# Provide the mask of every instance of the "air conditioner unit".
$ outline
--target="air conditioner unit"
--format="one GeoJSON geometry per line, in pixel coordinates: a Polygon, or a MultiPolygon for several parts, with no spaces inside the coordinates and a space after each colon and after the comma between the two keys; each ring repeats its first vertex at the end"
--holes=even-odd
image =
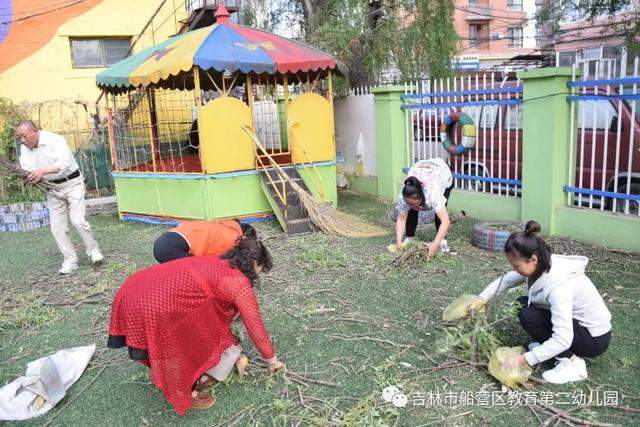
{"type": "Polygon", "coordinates": [[[499,40],[503,38],[503,33],[499,32],[492,32],[490,37],[492,41],[493,40],[499,40]]]}

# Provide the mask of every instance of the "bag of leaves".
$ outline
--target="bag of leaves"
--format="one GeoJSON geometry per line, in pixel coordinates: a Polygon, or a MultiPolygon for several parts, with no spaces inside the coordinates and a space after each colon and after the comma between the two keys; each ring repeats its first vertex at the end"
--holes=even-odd
{"type": "Polygon", "coordinates": [[[475,295],[463,294],[457,298],[446,307],[443,313],[442,320],[445,322],[453,322],[467,317],[470,308],[473,304],[477,304],[480,308],[477,310],[484,312],[485,309],[484,302],[480,297],[475,295]]]}
{"type": "Polygon", "coordinates": [[[514,389],[520,384],[524,385],[534,370],[527,364],[513,368],[509,366],[506,362],[509,357],[523,354],[525,350],[522,346],[517,346],[515,347],[501,347],[497,349],[490,359],[488,365],[488,369],[489,373],[503,384],[513,389],[514,389]]]}

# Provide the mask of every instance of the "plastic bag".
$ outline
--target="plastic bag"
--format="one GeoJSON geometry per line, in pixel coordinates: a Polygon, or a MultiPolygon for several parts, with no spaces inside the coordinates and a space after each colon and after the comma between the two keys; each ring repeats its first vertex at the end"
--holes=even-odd
{"type": "Polygon", "coordinates": [[[488,365],[488,369],[489,373],[503,384],[513,389],[514,389],[520,384],[524,385],[528,380],[533,371],[533,369],[527,364],[513,368],[506,364],[507,359],[512,356],[524,354],[525,349],[521,346],[515,347],[501,347],[497,349],[490,359],[488,365]]]}
{"type": "MultiPolygon", "coordinates": [[[[446,322],[450,322],[459,320],[465,318],[469,313],[469,307],[477,301],[483,301],[480,297],[475,295],[463,294],[457,298],[446,307],[443,313],[442,320],[446,322]]],[[[484,308],[479,311],[484,311],[484,308]]]]}

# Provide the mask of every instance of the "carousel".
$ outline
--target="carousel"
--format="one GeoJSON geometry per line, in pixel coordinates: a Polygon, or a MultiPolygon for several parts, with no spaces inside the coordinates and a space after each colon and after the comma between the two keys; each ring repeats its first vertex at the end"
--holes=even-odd
{"type": "Polygon", "coordinates": [[[216,24],[172,37],[164,42],[124,59],[96,76],[97,85],[105,94],[113,172],[120,218],[132,220],[173,219],[179,218],[208,219],[261,217],[275,213],[286,230],[287,208],[292,204],[285,184],[273,171],[282,171],[305,186],[314,196],[327,204],[336,204],[336,164],[333,110],[332,77],[339,70],[333,57],[310,46],[268,33],[231,23],[226,8],[222,4],[216,14],[216,24]]]}

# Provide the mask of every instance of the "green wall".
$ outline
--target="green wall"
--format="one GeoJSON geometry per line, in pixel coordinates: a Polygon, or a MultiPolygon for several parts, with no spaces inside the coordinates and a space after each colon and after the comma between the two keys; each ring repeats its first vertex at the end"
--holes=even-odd
{"type": "Polygon", "coordinates": [[[495,220],[520,222],[521,216],[521,202],[520,198],[512,197],[507,198],[500,196],[456,189],[451,192],[449,200],[448,207],[449,212],[456,213],[460,213],[464,211],[466,215],[477,219],[490,221],[495,220]]]}
{"type": "Polygon", "coordinates": [[[345,178],[346,177],[349,184],[348,189],[361,193],[376,196],[378,196],[379,192],[378,185],[378,178],[374,176],[369,176],[345,174],[345,178]]]}
{"type": "Polygon", "coordinates": [[[321,177],[325,203],[330,203],[337,207],[337,176],[335,164],[319,166],[315,166],[320,175],[320,179],[313,169],[297,167],[297,171],[311,192],[314,196],[320,198],[320,194],[315,190],[314,180],[318,185],[321,177]]]}
{"type": "Polygon", "coordinates": [[[617,215],[611,213],[590,209],[564,206],[556,209],[556,225],[557,233],[574,239],[588,242],[608,247],[634,251],[640,250],[640,220],[636,217],[617,215]]]}
{"type": "Polygon", "coordinates": [[[566,205],[567,197],[562,188],[568,183],[569,142],[571,129],[570,106],[566,99],[567,85],[572,73],[571,68],[546,68],[519,72],[518,77],[524,80],[522,172],[523,189],[522,196],[522,222],[534,219],[541,225],[543,234],[554,234],[559,231],[556,222],[555,209],[566,205]]]}
{"type": "Polygon", "coordinates": [[[406,141],[405,140],[406,115],[401,109],[402,101],[400,97],[404,92],[404,86],[385,86],[387,87],[374,88],[372,92],[375,98],[376,147],[378,182],[378,197],[388,200],[396,200],[403,178],[402,168],[408,166],[406,141]]]}

